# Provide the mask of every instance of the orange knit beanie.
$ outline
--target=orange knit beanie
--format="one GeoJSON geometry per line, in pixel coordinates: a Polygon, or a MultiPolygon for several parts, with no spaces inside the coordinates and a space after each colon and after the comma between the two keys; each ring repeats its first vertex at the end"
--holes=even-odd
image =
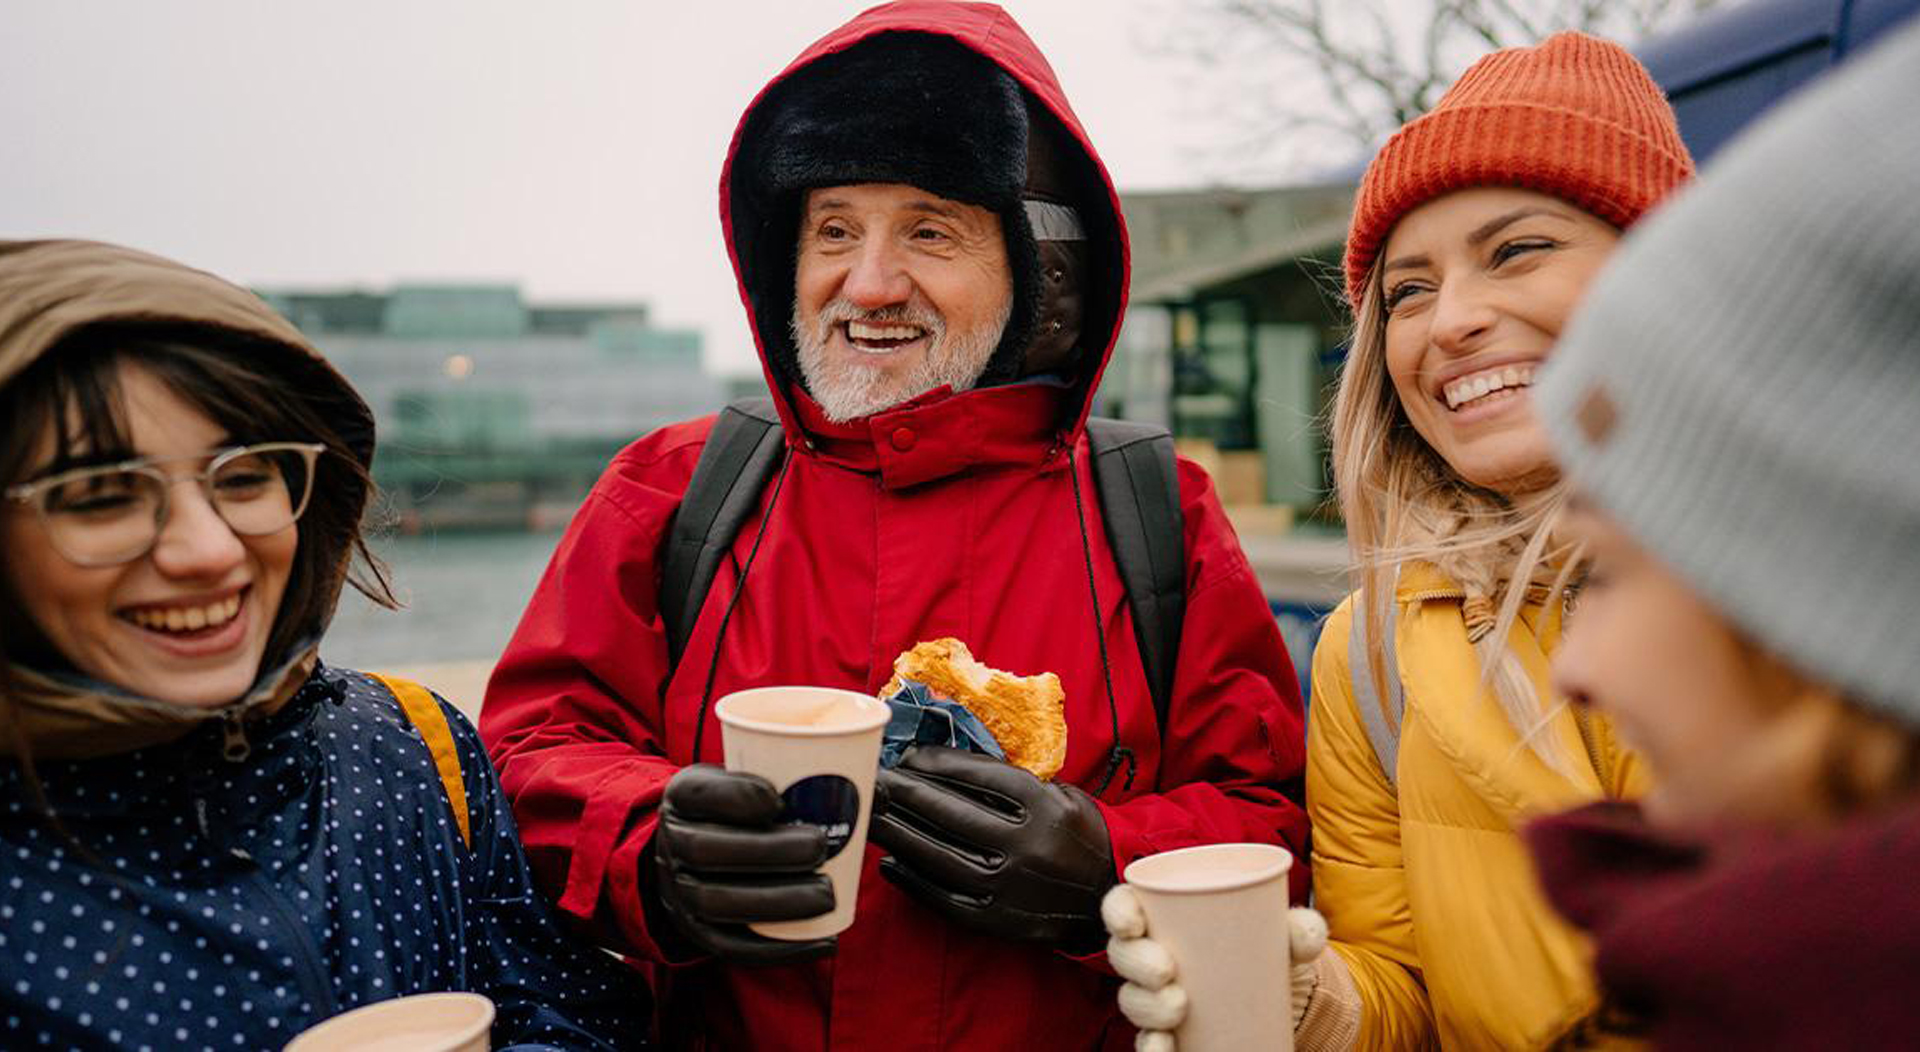
{"type": "Polygon", "coordinates": [[[1386,238],[1402,216],[1427,201],[1457,189],[1488,185],[1521,187],[1557,196],[1623,229],[1693,174],[1693,165],[1666,97],[1637,59],[1617,44],[1577,32],[1562,32],[1536,46],[1499,50],[1480,59],[1450,88],[1432,110],[1396,131],[1369,165],[1358,192],[1344,259],[1348,299],[1357,311],[1366,278],[1386,238]]]}

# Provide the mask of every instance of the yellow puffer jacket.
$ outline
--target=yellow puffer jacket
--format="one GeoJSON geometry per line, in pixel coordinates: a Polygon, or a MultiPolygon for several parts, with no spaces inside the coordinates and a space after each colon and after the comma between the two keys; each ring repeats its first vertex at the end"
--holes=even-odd
{"type": "MultiPolygon", "coordinates": [[[[1553,1041],[1596,1007],[1585,942],[1544,902],[1517,829],[1529,818],[1602,798],[1640,796],[1644,767],[1619,745],[1602,717],[1563,706],[1540,733],[1557,737],[1577,768],[1571,777],[1556,772],[1523,742],[1482,680],[1461,612],[1463,590],[1425,564],[1412,564],[1399,577],[1394,644],[1405,698],[1395,782],[1386,780],[1356,709],[1350,669],[1349,640],[1356,604],[1352,595],[1330,616],[1314,654],[1307,772],[1316,904],[1327,918],[1335,948],[1350,967],[1364,1006],[1360,1049],[1533,1049],[1553,1041]]],[[[1510,633],[1512,647],[1543,697],[1559,621],[1536,606],[1525,609],[1510,633]]]]}

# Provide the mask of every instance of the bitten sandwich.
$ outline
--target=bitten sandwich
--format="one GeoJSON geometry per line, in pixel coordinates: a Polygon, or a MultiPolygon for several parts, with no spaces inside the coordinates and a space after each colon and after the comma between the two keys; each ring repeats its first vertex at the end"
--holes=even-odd
{"type": "Polygon", "coordinates": [[[894,676],[880,693],[883,700],[901,690],[903,678],[922,684],[936,694],[965,706],[988,728],[1010,761],[1043,779],[1051,779],[1063,765],[1066,753],[1067,729],[1064,714],[1064,690],[1053,672],[1023,677],[988,667],[975,659],[963,642],[953,638],[943,638],[919,643],[894,660],[894,676]]]}

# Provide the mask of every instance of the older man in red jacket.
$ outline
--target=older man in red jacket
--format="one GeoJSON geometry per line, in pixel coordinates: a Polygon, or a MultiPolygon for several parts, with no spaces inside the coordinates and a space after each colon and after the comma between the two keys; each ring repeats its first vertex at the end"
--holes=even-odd
{"type": "Polygon", "coordinates": [[[571,525],[492,681],[481,720],[538,876],[561,906],[612,944],[659,966],[665,1035],[677,1042],[760,1049],[888,1048],[1131,1047],[1100,957],[1099,897],[1135,857],[1205,842],[1281,842],[1304,858],[1302,706],[1278,629],[1204,473],[1183,460],[1177,468],[1185,555],[1185,623],[1162,727],[1094,490],[1085,420],[1125,305],[1129,251],[1116,193],[1042,55],[994,5],[907,0],[870,10],[812,46],[753,101],[738,127],[721,183],[721,219],[785,440],[780,465],[722,562],[676,662],[659,605],[663,543],[715,420],[708,417],[651,433],[617,456],[571,525]],[[833,894],[813,869],[826,850],[816,828],[774,822],[780,801],[764,781],[722,771],[712,699],[756,684],[806,683],[875,692],[901,650],[943,635],[964,639],[986,663],[1020,672],[1055,671],[1065,688],[1066,764],[1051,783],[981,755],[922,746],[884,774],[853,927],[836,938],[788,944],[750,933],[746,922],[818,914],[833,894]]]}

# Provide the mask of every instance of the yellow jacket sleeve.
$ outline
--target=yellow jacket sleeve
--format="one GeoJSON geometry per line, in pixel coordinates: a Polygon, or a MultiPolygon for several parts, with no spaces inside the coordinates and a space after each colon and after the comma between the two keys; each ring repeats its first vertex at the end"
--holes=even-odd
{"type": "Polygon", "coordinates": [[[1395,789],[1382,772],[1356,710],[1349,664],[1349,638],[1355,601],[1350,597],[1329,617],[1314,653],[1307,758],[1307,801],[1312,831],[1312,865],[1316,905],[1328,922],[1332,948],[1348,965],[1363,1006],[1359,1050],[1397,1050],[1439,1047],[1415,945],[1401,851],[1399,808],[1395,789]]]}

